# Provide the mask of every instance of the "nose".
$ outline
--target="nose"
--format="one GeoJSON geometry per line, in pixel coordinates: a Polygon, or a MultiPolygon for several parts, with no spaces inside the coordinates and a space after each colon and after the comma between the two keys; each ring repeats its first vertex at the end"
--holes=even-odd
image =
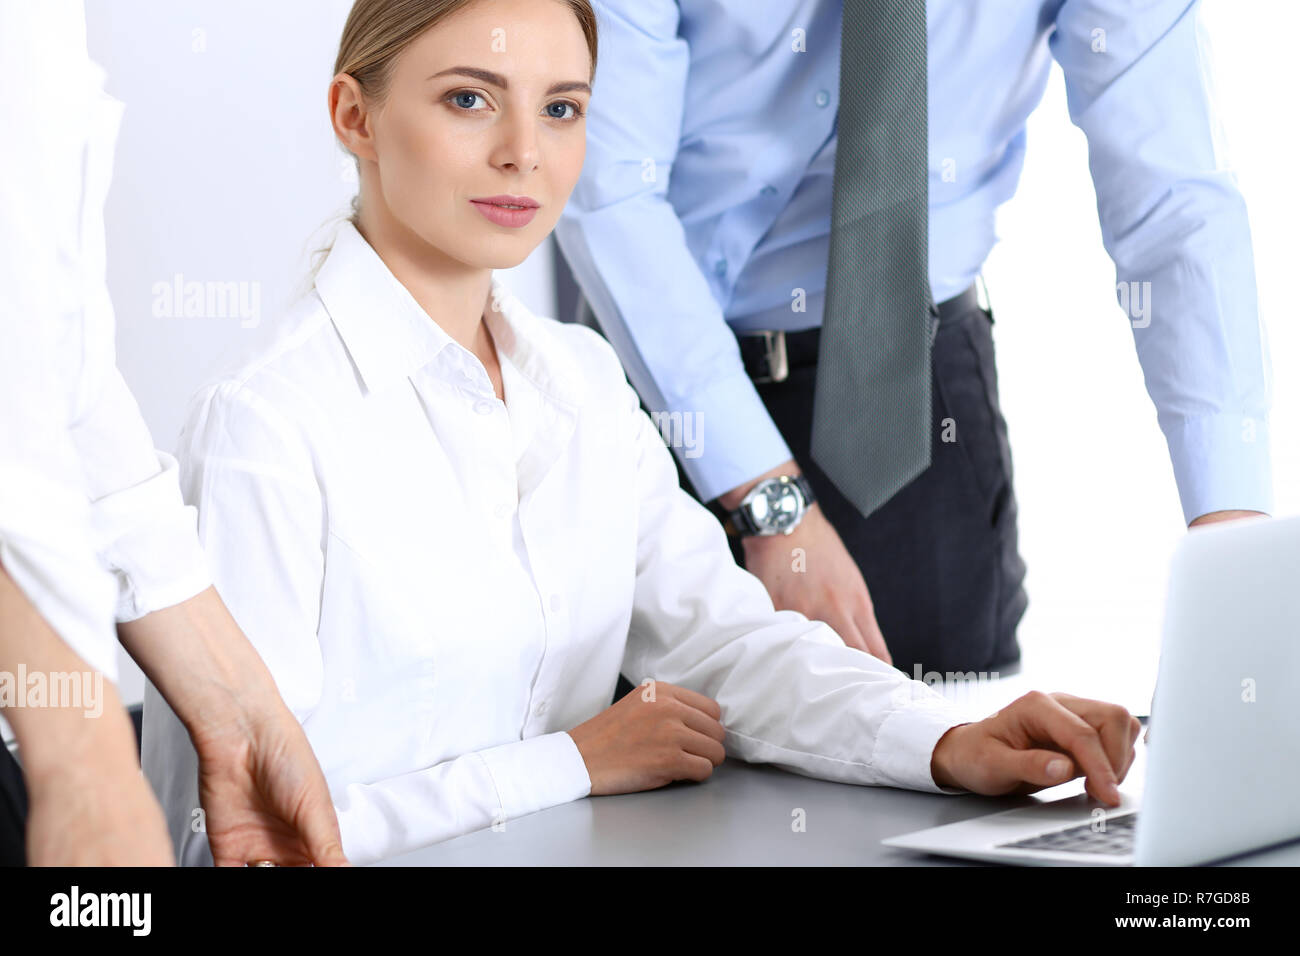
{"type": "Polygon", "coordinates": [[[536,169],[540,160],[536,124],[533,118],[524,111],[515,110],[500,123],[500,138],[493,152],[492,162],[499,168],[514,172],[528,172],[536,169]]]}

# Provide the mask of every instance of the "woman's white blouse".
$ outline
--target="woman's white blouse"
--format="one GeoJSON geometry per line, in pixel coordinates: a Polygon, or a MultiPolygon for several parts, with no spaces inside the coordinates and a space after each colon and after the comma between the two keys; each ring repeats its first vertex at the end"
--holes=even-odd
{"type": "MultiPolygon", "coordinates": [[[[938,791],[928,765],[942,732],[966,718],[927,686],[844,644],[826,624],[774,608],[761,582],[736,565],[715,516],[680,489],[671,454],[639,404],[611,347],[592,330],[535,316],[496,279],[486,320],[501,359],[506,403],[499,401],[481,363],[430,319],[351,224],[344,224],[310,294],[281,324],[270,346],[196,397],[181,441],[182,487],[194,505],[218,589],[266,662],[320,758],[338,812],[345,850],[353,862],[369,862],[585,796],[591,781],[568,731],[610,705],[618,675],[676,683],[718,700],[730,755],[828,779],[938,791]]],[[[146,708],[145,767],[164,801],[183,862],[209,859],[197,821],[193,753],[179,724],[153,692],[146,708]]]]}

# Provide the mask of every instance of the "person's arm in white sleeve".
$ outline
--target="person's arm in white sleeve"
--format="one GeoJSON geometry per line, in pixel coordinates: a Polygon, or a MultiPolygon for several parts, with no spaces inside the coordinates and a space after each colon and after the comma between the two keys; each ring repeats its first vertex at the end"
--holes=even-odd
{"type": "Polygon", "coordinates": [[[638,439],[637,489],[639,537],[634,608],[623,673],[636,683],[647,678],[677,684],[713,698],[721,707],[727,753],[749,761],[772,763],[805,775],[840,781],[938,791],[929,769],[936,742],[947,730],[969,719],[938,693],[870,655],[846,646],[830,627],[793,611],[776,611],[762,583],[736,564],[717,518],[680,488],[670,454],[629,386],[623,398],[638,439]]]}
{"type": "Polygon", "coordinates": [[[0,137],[0,562],[37,611],[81,658],[113,680],[116,674],[116,646],[112,636],[113,581],[100,564],[95,550],[81,464],[67,430],[73,414],[73,385],[80,354],[80,298],[65,272],[66,248],[75,238],[80,195],[78,179],[85,160],[87,116],[91,109],[89,63],[85,53],[84,14],[79,0],[57,0],[47,4],[0,4],[0,59],[11,76],[22,77],[23,95],[0,97],[0,127],[23,134],[0,137]]]}
{"type": "Polygon", "coordinates": [[[103,92],[103,74],[88,58],[81,0],[52,0],[42,4],[0,4],[0,60],[23,81],[24,95],[0,100],[3,127],[24,132],[0,144],[0,400],[0,560],[29,601],[83,659],[110,676],[115,675],[114,592],[118,590],[119,639],[182,717],[199,747],[212,840],[221,855],[344,862],[326,786],[301,730],[276,695],[270,676],[207,582],[201,554],[168,462],[155,455],[145,425],[114,365],[112,312],[105,280],[103,213],[121,105],[103,92]]]}
{"type": "Polygon", "coordinates": [[[975,720],[924,684],[867,654],[844,646],[829,627],[793,611],[775,611],[761,583],[735,564],[718,521],[679,487],[670,454],[629,386],[623,400],[637,438],[638,549],[632,621],[622,671],[631,681],[663,680],[717,701],[728,753],[749,761],[768,762],[801,774],[850,783],[896,786],[932,792],[998,794],[1034,791],[1085,775],[1087,793],[1113,806],[1119,803],[1118,785],[1132,765],[1141,724],[1121,706],[1060,694],[1029,693],[983,720],[975,720]]]}
{"type": "MultiPolygon", "coordinates": [[[[200,536],[222,595],[274,676],[281,693],[319,753],[335,752],[338,743],[320,740],[321,728],[312,719],[321,699],[323,661],[317,633],[325,584],[324,510],[310,451],[272,406],[248,390],[220,385],[199,403],[182,450],[182,477],[187,499],[198,504],[200,536]]],[[[346,854],[355,863],[372,862],[587,795],[590,784],[582,758],[567,733],[553,733],[497,746],[389,778],[343,784],[329,780],[346,854]]],[[[385,747],[384,727],[357,727],[357,739],[372,747],[385,747]]]]}

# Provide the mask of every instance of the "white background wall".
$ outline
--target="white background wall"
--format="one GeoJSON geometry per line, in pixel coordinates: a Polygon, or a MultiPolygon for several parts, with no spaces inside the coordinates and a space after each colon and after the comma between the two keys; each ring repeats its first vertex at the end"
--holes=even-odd
{"type": "MultiPolygon", "coordinates": [[[[90,53],[107,69],[109,91],[127,104],[108,210],[110,286],[118,313],[119,360],[161,448],[173,448],[187,397],[252,332],[237,318],[168,318],[153,316],[154,285],[180,274],[187,280],[260,283],[262,322],[269,322],[305,280],[309,253],[326,239],[318,229],[342,213],[355,188],[328,124],[324,97],[349,0],[89,0],[90,53]]],[[[1115,302],[1113,269],[1102,249],[1082,135],[1069,124],[1059,71],[1032,125],[1024,188],[1002,217],[1003,242],[989,264],[1004,405],[1013,441],[1031,605],[1022,628],[1026,670],[1004,692],[1029,684],[1116,699],[1143,713],[1150,698],[1167,558],[1184,531],[1166,450],[1143,386],[1127,320],[1115,302]]],[[[1218,52],[1220,101],[1252,217],[1262,306],[1275,366],[1274,449],[1278,514],[1300,513],[1300,390],[1291,371],[1300,367],[1300,333],[1290,290],[1300,194],[1292,168],[1297,82],[1290,69],[1300,13],[1284,0],[1210,0],[1204,17],[1218,52]]],[[[553,313],[548,244],[511,279],[538,312],[553,313]]],[[[124,656],[123,691],[127,701],[140,699],[141,677],[124,656]]]]}

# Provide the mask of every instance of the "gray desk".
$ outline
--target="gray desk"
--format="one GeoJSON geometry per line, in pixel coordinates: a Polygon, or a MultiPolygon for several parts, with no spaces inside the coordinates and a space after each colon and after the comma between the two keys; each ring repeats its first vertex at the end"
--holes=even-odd
{"type": "MultiPolygon", "coordinates": [[[[534,865],[963,865],[959,862],[880,846],[881,838],[1083,791],[1079,780],[1032,797],[996,798],[934,794],[832,783],[794,775],[774,768],[728,760],[703,784],[684,783],[641,793],[583,799],[510,821],[499,831],[486,829],[392,859],[386,866],[534,865]],[[794,809],[805,810],[806,832],[792,832],[794,809]]],[[[1232,865],[1300,865],[1299,841],[1232,861],[1232,865]]],[[[1138,762],[1123,786],[1126,792],[1139,792],[1144,753],[1140,745],[1138,762]]]]}

